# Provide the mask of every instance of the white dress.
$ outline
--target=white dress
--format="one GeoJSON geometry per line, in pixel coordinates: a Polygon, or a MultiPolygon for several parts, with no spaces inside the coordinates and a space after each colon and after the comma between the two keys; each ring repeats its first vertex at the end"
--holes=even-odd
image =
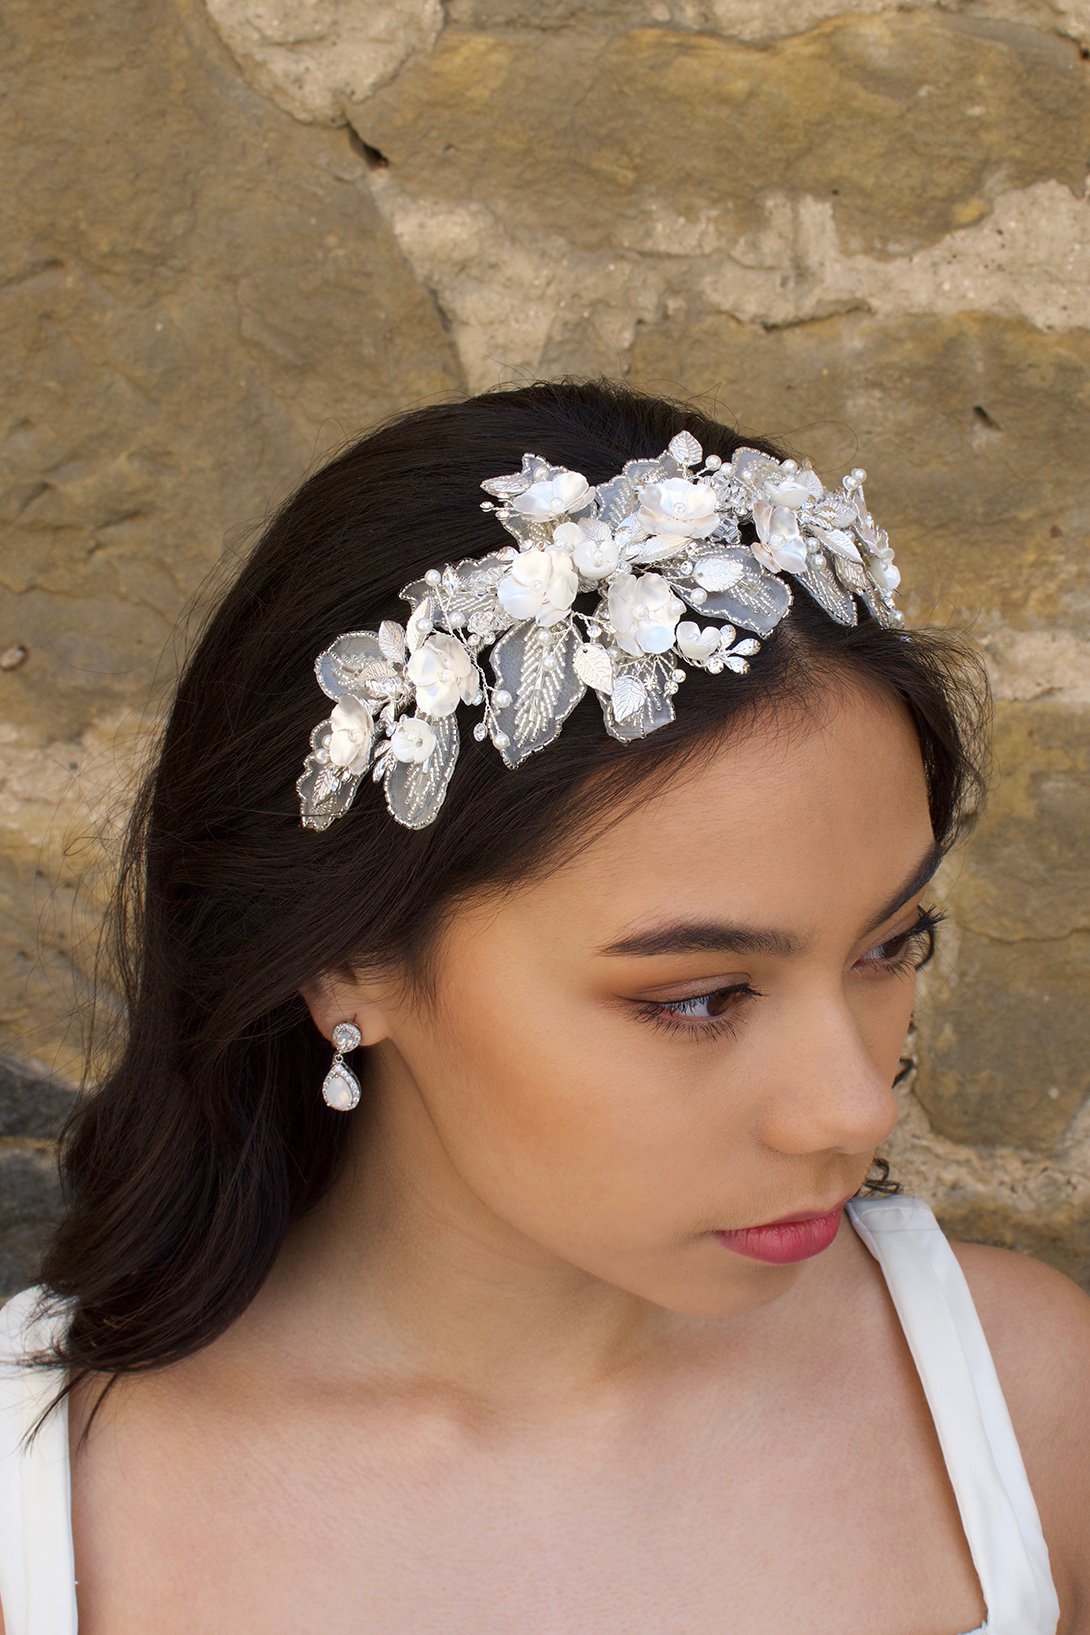
{"type": "MultiPolygon", "coordinates": [[[[1060,1614],[1046,1542],[992,1357],[961,1267],[929,1206],[920,1197],[876,1195],[852,1200],[846,1207],[851,1223],[882,1269],[926,1394],[987,1609],[987,1621],[970,1635],[1055,1635],[1060,1614]]],[[[24,1346],[35,1349],[47,1341],[43,1330],[24,1326],[39,1288],[31,1285],[0,1308],[0,1595],[7,1635],[77,1635],[77,1611],[72,1532],[66,1400],[49,1416],[29,1455],[20,1455],[17,1441],[58,1382],[52,1371],[19,1369],[10,1360],[24,1346]]]]}

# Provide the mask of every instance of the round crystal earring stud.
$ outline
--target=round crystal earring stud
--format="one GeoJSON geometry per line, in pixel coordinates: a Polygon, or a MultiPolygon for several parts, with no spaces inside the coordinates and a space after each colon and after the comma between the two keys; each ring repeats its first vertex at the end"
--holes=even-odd
{"type": "Polygon", "coordinates": [[[325,1103],[336,1110],[351,1111],[360,1101],[361,1089],[357,1077],[344,1063],[342,1055],[360,1046],[362,1036],[357,1026],[351,1022],[345,1021],[337,1024],[332,1031],[332,1042],[334,1046],[334,1061],[323,1082],[322,1092],[325,1103]]]}

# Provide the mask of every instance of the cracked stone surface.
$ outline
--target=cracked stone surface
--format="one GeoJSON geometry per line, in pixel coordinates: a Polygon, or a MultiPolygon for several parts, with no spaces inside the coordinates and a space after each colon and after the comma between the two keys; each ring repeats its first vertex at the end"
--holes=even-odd
{"type": "Polygon", "coordinates": [[[912,1075],[887,1154],[905,1185],[929,1199],[949,1231],[1039,1253],[1090,1286],[1090,1093],[1085,994],[1088,956],[1087,713],[1090,706],[1085,428],[1090,401],[1090,7],[1085,0],[857,0],[543,0],[124,0],[59,16],[17,0],[6,9],[0,122],[9,138],[0,257],[5,348],[0,436],[0,984],[0,1283],[22,1284],[55,1203],[50,1144],[81,1065],[83,1020],[111,850],[185,644],[277,502],[345,437],[407,405],[539,374],[608,372],[674,396],[694,395],[745,430],[777,436],[832,478],[858,462],[869,468],[868,497],[897,544],[910,619],[968,624],[986,653],[997,700],[996,783],[978,835],[939,877],[950,919],[920,991],[912,1075]]]}

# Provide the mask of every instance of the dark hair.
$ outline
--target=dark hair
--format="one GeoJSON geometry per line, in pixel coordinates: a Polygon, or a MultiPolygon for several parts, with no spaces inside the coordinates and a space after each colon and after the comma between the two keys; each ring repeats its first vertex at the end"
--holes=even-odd
{"type": "MultiPolygon", "coordinates": [[[[291,1222],[319,1200],[339,1171],[349,1123],[328,1110],[317,1092],[329,1054],[298,990],[318,974],[339,968],[402,969],[426,991],[437,930],[462,895],[547,871],[561,838],[595,834],[628,809],[646,784],[713,753],[725,728],[775,701],[805,702],[835,678],[880,686],[907,708],[919,736],[935,837],[946,850],[971,820],[981,793],[989,691],[971,644],[949,633],[887,630],[862,611],[857,627],[839,626],[802,591],[746,675],[715,675],[690,667],[675,721],[627,744],[606,733],[597,696],[589,688],[552,745],[510,771],[493,745],[466,733],[447,797],[433,824],[410,831],[389,816],[381,789],[365,777],[349,810],[322,833],[301,827],[295,784],[313,727],[330,708],[313,681],[314,656],[341,632],[407,616],[398,590],[436,564],[486,553],[504,536],[481,506],[481,479],[517,469],[527,449],[602,483],[632,457],[657,455],[682,428],[726,461],[743,439],[692,406],[644,395],[612,381],[565,378],[418,408],[349,443],[282,503],[184,664],[158,751],[132,809],[104,943],[126,1007],[110,1068],[96,1087],[85,1081],[62,1131],[59,1159],[66,1209],[41,1262],[41,1312],[72,1302],[66,1332],[30,1362],[68,1370],[49,1408],[89,1372],[109,1375],[95,1410],[119,1375],[177,1361],[213,1340],[247,1307],[269,1272],[291,1222]]],[[[868,1190],[897,1190],[882,1159],[868,1190]]],[[[781,458],[785,451],[756,437],[744,440],[781,458]]]]}

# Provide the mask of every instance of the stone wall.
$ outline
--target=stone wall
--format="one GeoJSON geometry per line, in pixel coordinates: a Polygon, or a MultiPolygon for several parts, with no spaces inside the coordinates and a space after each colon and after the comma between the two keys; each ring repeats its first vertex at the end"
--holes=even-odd
{"type": "Polygon", "coordinates": [[[51,1141],[80,1068],[81,1028],[110,853],[147,725],[166,696],[190,618],[267,511],[342,439],[398,407],[546,373],[603,371],[672,395],[695,395],[746,430],[778,436],[832,478],[860,460],[871,468],[868,496],[896,542],[909,618],[969,624],[988,654],[997,696],[997,781],[983,829],[942,881],[952,920],[918,1006],[917,1057],[890,1159],[954,1234],[1024,1248],[1090,1284],[1090,1109],[1086,1026],[1087,904],[1088,527],[1090,12],[1085,0],[1001,0],[983,5],[821,0],[369,0],[116,0],[96,8],[9,2],[3,20],[7,173],[1,208],[3,546],[0,552],[0,1051],[11,1065],[0,1081],[0,1285],[21,1287],[57,1197],[51,1141]]]}

